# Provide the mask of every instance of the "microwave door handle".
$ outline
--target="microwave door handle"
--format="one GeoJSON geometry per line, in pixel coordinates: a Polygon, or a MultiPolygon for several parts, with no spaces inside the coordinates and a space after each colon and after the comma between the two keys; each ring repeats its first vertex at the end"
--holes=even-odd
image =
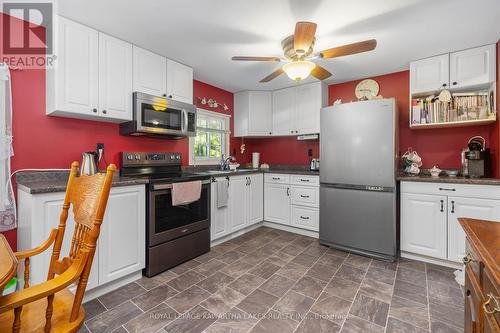
{"type": "Polygon", "coordinates": [[[182,127],[182,132],[187,132],[188,126],[188,115],[186,110],[184,109],[182,109],[182,116],[183,120],[182,127]]]}

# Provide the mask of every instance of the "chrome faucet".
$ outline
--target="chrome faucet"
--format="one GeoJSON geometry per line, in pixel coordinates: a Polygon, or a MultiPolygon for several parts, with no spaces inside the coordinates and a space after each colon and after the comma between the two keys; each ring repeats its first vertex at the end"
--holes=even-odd
{"type": "Polygon", "coordinates": [[[229,169],[229,163],[233,158],[234,157],[230,156],[226,158],[224,158],[224,154],[222,154],[220,164],[220,170],[224,171],[229,169]]]}

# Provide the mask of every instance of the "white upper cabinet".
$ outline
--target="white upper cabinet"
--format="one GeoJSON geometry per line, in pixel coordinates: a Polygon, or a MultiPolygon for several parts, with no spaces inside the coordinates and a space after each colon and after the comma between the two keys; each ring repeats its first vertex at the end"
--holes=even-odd
{"type": "Polygon", "coordinates": [[[267,136],[271,135],[272,127],[272,96],[271,92],[265,91],[243,91],[235,94],[234,100],[235,102],[234,118],[235,124],[235,136],[239,137],[244,136],[267,136]]]}
{"type": "Polygon", "coordinates": [[[294,133],[295,110],[295,89],[293,88],[280,89],[282,90],[273,91],[272,96],[273,102],[272,115],[273,119],[272,130],[272,135],[283,136],[290,135],[294,133]]]}
{"type": "Polygon", "coordinates": [[[167,92],[166,88],[167,84],[167,79],[166,75],[167,69],[167,59],[164,57],[147,50],[134,46],[133,49],[133,85],[134,91],[137,91],[153,95],[167,97],[167,92]]]}
{"type": "Polygon", "coordinates": [[[412,94],[436,91],[444,87],[449,87],[449,54],[445,54],[416,61],[410,63],[410,89],[412,94]]]}
{"type": "Polygon", "coordinates": [[[132,120],[132,45],[123,41],[99,32],[99,112],[104,117],[110,117],[115,119],[132,120]]]}
{"type": "Polygon", "coordinates": [[[323,98],[322,89],[322,83],[319,82],[299,86],[295,88],[296,95],[295,100],[296,103],[295,108],[295,134],[305,134],[320,133],[320,112],[322,105],[323,98]]]}
{"type": "Polygon", "coordinates": [[[192,68],[169,59],[167,59],[167,97],[178,101],[193,104],[193,70],[192,68]]]}
{"type": "Polygon", "coordinates": [[[76,117],[84,118],[98,113],[98,32],[81,24],[59,17],[57,31],[57,62],[56,67],[48,69],[46,77],[47,83],[47,114],[62,115],[64,112],[76,115],[76,117]]]}
{"type": "Polygon", "coordinates": [[[482,85],[495,82],[496,78],[496,46],[495,44],[456,52],[450,54],[450,82],[452,88],[461,88],[482,85]]]}

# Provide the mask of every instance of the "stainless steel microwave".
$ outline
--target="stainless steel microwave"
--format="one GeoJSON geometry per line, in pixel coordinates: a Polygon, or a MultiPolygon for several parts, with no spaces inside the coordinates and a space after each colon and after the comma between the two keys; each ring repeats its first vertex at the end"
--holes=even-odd
{"type": "Polygon", "coordinates": [[[189,104],[162,97],[159,97],[139,92],[133,92],[133,120],[120,124],[120,134],[125,135],[142,136],[140,135],[155,136],[169,138],[181,138],[196,135],[196,106],[189,104]]]}

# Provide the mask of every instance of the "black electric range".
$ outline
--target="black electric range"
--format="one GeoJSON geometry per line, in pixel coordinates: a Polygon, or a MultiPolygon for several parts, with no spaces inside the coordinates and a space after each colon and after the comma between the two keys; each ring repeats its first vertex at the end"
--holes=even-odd
{"type": "Polygon", "coordinates": [[[153,276],[209,251],[210,243],[210,176],[182,171],[182,157],[181,153],[161,152],[123,152],[121,158],[122,165],[121,170],[121,175],[131,177],[148,179],[146,198],[146,266],[144,272],[146,276],[153,276]],[[201,181],[202,185],[200,199],[190,204],[177,206],[172,206],[172,184],[186,181],[201,181]]]}

